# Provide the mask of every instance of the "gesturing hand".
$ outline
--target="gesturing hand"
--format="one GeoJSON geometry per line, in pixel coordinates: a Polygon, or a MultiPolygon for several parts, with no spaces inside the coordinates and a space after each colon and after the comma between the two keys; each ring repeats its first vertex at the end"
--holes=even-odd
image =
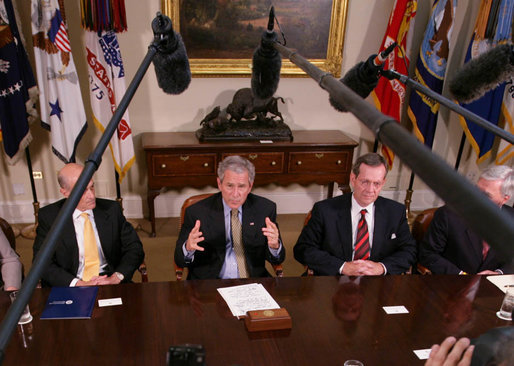
{"type": "Polygon", "coordinates": [[[474,346],[470,346],[470,340],[467,338],[461,338],[457,341],[455,337],[448,337],[439,345],[433,345],[428,359],[425,364],[425,366],[469,366],[471,362],[474,346]]]}
{"type": "Polygon", "coordinates": [[[279,247],[279,232],[278,228],[275,223],[273,223],[267,216],[265,219],[266,226],[262,229],[263,234],[267,237],[268,242],[268,246],[273,249],[278,249],[279,247]]]}
{"type": "Polygon", "coordinates": [[[198,250],[199,251],[204,251],[204,248],[198,245],[198,243],[204,240],[203,234],[200,230],[200,220],[196,220],[195,226],[194,226],[189,235],[186,244],[186,250],[190,252],[198,250]]]}

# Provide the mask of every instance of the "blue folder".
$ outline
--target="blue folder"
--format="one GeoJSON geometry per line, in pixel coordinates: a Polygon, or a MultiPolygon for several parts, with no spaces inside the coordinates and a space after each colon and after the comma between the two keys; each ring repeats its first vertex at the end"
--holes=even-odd
{"type": "Polygon", "coordinates": [[[53,287],[50,292],[44,309],[41,315],[40,319],[87,319],[91,318],[98,290],[98,287],[53,287]]]}

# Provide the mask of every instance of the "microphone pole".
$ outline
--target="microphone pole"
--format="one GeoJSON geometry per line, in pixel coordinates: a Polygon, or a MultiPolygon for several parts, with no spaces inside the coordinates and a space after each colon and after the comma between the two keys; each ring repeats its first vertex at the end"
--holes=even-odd
{"type": "Polygon", "coordinates": [[[391,80],[396,79],[433,99],[457,113],[461,115],[470,121],[500,137],[512,144],[514,144],[514,136],[505,130],[500,128],[492,123],[481,117],[464,108],[463,107],[438,93],[435,92],[405,75],[401,74],[394,70],[386,70],[381,72],[383,76],[391,80]]]}
{"type": "Polygon", "coordinates": [[[514,258],[514,248],[511,244],[514,233],[514,226],[510,218],[497,207],[489,198],[424,145],[420,142],[394,119],[383,114],[330,74],[321,70],[300,55],[278,43],[273,43],[274,47],[285,57],[301,68],[335,99],[362,122],[405,163],[437,194],[453,209],[461,215],[465,220],[478,234],[503,255],[509,258],[514,258]]]}
{"type": "Polygon", "coordinates": [[[83,170],[70,194],[56,218],[42,246],[31,267],[15,300],[9,308],[7,313],[0,324],[0,363],[2,363],[5,355],[5,351],[11,336],[25,307],[29,300],[44,270],[48,265],[55,251],[58,239],[62,234],[66,219],[72,215],[94,173],[101,164],[102,156],[119,124],[139,85],[154,57],[157,53],[161,44],[167,40],[162,34],[155,36],[149,47],[146,55],[132,80],[93,152],[88,157],[83,170]]]}

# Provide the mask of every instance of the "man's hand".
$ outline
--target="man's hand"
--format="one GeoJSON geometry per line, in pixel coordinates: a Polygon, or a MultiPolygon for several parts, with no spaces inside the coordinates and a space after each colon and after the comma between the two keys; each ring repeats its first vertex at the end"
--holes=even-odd
{"type": "Polygon", "coordinates": [[[425,366],[469,366],[471,362],[474,346],[470,345],[470,340],[467,338],[461,338],[457,341],[455,337],[448,337],[439,345],[433,345],[428,359],[425,364],[425,366]]]}
{"type": "Polygon", "coordinates": [[[265,219],[266,226],[262,229],[263,234],[267,237],[268,242],[268,246],[273,249],[278,249],[280,245],[279,242],[279,231],[275,223],[273,223],[267,216],[265,219]]]}
{"type": "Polygon", "coordinates": [[[486,270],[482,271],[476,274],[481,275],[498,275],[501,273],[494,271],[489,270],[486,270]]]}
{"type": "Polygon", "coordinates": [[[200,220],[196,220],[195,226],[194,226],[189,235],[186,244],[186,250],[189,252],[198,250],[199,251],[204,251],[204,248],[198,245],[198,243],[204,240],[203,234],[200,230],[200,220]]]}
{"type": "Polygon", "coordinates": [[[108,277],[105,275],[101,276],[94,276],[88,281],[78,280],[76,284],[76,286],[95,286],[100,285],[99,281],[103,280],[108,277]]]}
{"type": "Polygon", "coordinates": [[[384,270],[383,266],[379,263],[368,260],[357,260],[349,262],[345,262],[342,273],[344,275],[351,276],[374,275],[376,276],[384,274],[384,270]]]}
{"type": "Polygon", "coordinates": [[[122,281],[114,274],[110,275],[112,276],[100,276],[98,279],[98,285],[115,285],[120,283],[122,281]]]}

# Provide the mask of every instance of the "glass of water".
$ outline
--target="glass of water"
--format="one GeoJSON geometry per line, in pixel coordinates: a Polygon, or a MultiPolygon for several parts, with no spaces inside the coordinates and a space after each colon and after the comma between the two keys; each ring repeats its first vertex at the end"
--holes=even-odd
{"type": "Polygon", "coordinates": [[[497,316],[502,319],[510,321],[512,321],[512,314],[514,307],[514,287],[508,287],[504,298],[501,307],[500,311],[497,312],[497,316]]]}

